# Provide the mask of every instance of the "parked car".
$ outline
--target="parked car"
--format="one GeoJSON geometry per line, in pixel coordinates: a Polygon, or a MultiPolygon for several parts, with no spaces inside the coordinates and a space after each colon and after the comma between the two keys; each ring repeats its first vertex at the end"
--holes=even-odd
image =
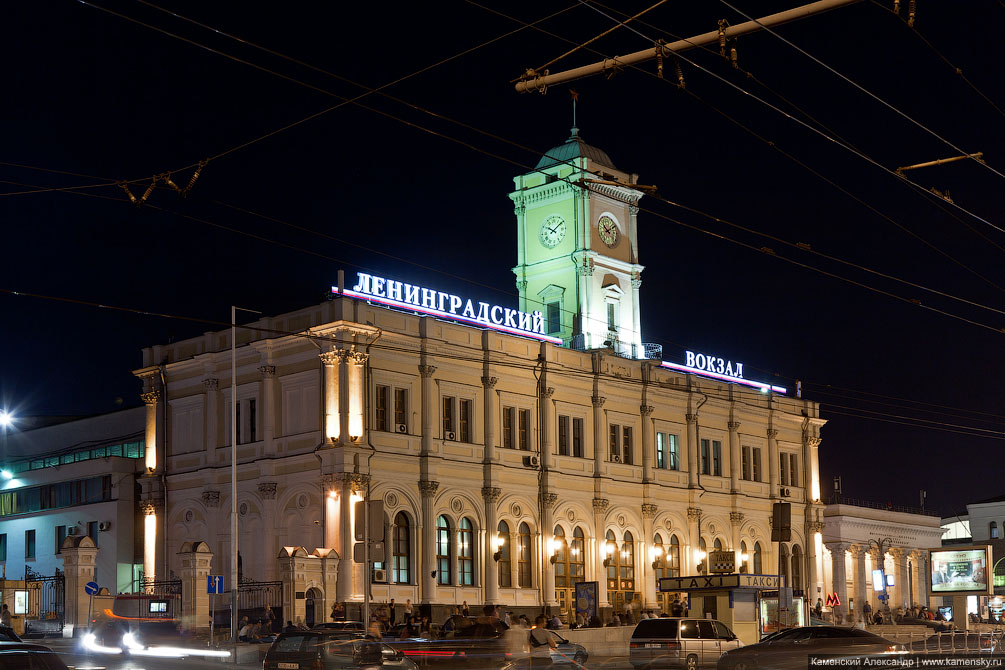
{"type": "Polygon", "coordinates": [[[808,626],[787,629],[778,632],[758,643],[731,650],[720,657],[717,666],[718,670],[750,670],[757,668],[783,669],[790,668],[804,670],[808,667],[808,656],[817,654],[838,655],[851,657],[878,654],[901,654],[906,652],[906,648],[873,633],[856,628],[832,626],[808,626]]]}
{"type": "Polygon", "coordinates": [[[385,643],[381,643],[383,670],[417,670],[418,666],[414,661],[406,657],[404,653],[396,649],[385,643]]]}
{"type": "Polygon", "coordinates": [[[742,646],[736,635],[723,623],[713,619],[662,617],[642,620],[637,625],[630,642],[629,655],[632,665],[636,668],[680,667],[695,668],[701,666],[715,666],[722,654],[742,646]]]}
{"type": "Polygon", "coordinates": [[[352,631],[338,630],[313,629],[308,631],[299,631],[280,634],[267,651],[263,663],[263,670],[327,670],[375,668],[382,666],[384,656],[381,643],[356,635],[352,631]]]}
{"type": "Polygon", "coordinates": [[[569,641],[553,630],[546,630],[546,634],[555,641],[556,646],[551,649],[551,659],[553,665],[571,665],[582,666],[588,659],[589,655],[587,649],[582,645],[575,643],[569,641]]]}
{"type": "Polygon", "coordinates": [[[318,630],[350,630],[354,631],[365,632],[365,628],[362,621],[353,621],[341,619],[328,622],[316,623],[311,629],[318,630]]]}
{"type": "Polygon", "coordinates": [[[500,620],[487,621],[482,618],[453,616],[451,630],[442,629],[442,638],[431,635],[424,637],[418,636],[395,639],[385,636],[385,641],[414,661],[433,662],[440,668],[497,668],[512,659],[515,648],[522,650],[527,640],[521,636],[518,641],[514,636],[519,633],[510,629],[500,620]]]}
{"type": "Polygon", "coordinates": [[[0,626],[0,642],[22,642],[21,638],[14,630],[14,629],[8,626],[0,626]]]}
{"type": "Polygon", "coordinates": [[[49,648],[40,644],[21,642],[7,642],[0,642],[0,668],[15,670],[25,669],[36,670],[68,670],[67,666],[58,655],[49,648]]]}

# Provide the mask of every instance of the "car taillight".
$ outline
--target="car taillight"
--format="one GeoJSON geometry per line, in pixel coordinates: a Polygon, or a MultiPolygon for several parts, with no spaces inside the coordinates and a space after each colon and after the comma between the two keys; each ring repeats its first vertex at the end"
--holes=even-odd
{"type": "Polygon", "coordinates": [[[324,666],[319,655],[312,660],[311,670],[324,670],[324,666]]]}

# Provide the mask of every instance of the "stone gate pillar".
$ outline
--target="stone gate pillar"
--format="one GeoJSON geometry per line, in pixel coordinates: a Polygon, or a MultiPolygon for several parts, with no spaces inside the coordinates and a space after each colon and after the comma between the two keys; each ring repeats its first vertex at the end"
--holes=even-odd
{"type": "Polygon", "coordinates": [[[183,627],[189,630],[200,630],[209,628],[210,614],[208,586],[207,579],[211,572],[213,554],[206,542],[199,541],[183,543],[178,554],[181,566],[180,571],[182,586],[181,620],[183,627]]]}
{"type": "Polygon", "coordinates": [[[94,542],[88,535],[66,537],[61,548],[61,555],[63,560],[65,580],[64,625],[64,636],[72,637],[77,627],[84,631],[89,627],[88,617],[91,598],[85,593],[84,586],[95,578],[96,557],[99,551],[94,542]]]}

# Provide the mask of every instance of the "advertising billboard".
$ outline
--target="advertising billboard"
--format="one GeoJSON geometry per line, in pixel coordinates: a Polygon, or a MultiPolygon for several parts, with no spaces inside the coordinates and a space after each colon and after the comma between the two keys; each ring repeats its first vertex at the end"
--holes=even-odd
{"type": "Polygon", "coordinates": [[[948,594],[992,594],[992,583],[990,566],[992,558],[990,546],[966,546],[962,547],[929,549],[930,583],[930,591],[931,595],[948,594]]]}

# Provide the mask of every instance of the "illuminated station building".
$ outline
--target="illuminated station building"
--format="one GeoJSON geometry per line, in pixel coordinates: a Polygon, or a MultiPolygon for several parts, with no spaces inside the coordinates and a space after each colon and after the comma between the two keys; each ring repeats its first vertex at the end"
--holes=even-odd
{"type": "Polygon", "coordinates": [[[144,534],[144,575],[160,578],[178,570],[178,553],[185,543],[206,541],[216,572],[231,580],[231,440],[236,438],[239,468],[237,501],[240,572],[243,579],[296,581],[285,598],[309,620],[324,621],[334,603],[362,604],[367,580],[375,602],[410,600],[440,621],[448,606],[489,602],[527,613],[548,607],[569,617],[576,582],[598,582],[597,603],[602,614],[633,608],[667,610],[671,594],[657,591],[657,578],[699,574],[710,551],[733,551],[738,572],[786,575],[792,588],[817,595],[823,576],[821,533],[824,523],[817,458],[822,424],[817,404],[763,381],[723,355],[703,350],[663,363],[660,347],[643,342],[640,326],[642,272],[637,233],[638,176],[619,171],[604,151],[585,143],[575,130],[566,142],[546,153],[535,170],[514,179],[518,305],[495,305],[409,283],[406,276],[347,275],[326,302],[258,321],[237,331],[236,396],[232,395],[230,330],[145,349],[140,370],[146,404],[147,473],[139,478],[144,534]],[[371,569],[353,560],[353,503],[366,497],[383,503],[385,542],[372,548],[371,569]],[[772,503],[791,502],[791,542],[771,543],[772,503]],[[231,405],[237,402],[237,436],[231,435],[231,405]]]}

